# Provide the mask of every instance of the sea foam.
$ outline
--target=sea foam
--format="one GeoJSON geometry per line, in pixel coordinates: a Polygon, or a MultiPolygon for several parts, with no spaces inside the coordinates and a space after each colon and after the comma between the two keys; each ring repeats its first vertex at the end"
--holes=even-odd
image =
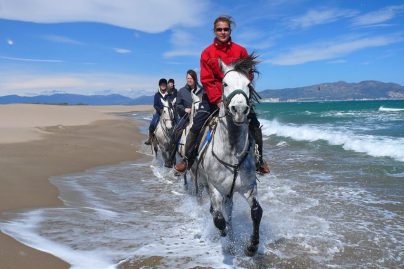
{"type": "Polygon", "coordinates": [[[362,135],[346,132],[336,130],[331,127],[321,128],[317,126],[303,125],[291,125],[283,124],[275,120],[268,120],[260,119],[260,121],[263,125],[263,134],[267,136],[274,135],[291,138],[297,141],[309,141],[311,142],[321,140],[327,141],[331,145],[340,145],[346,150],[351,150],[356,152],[365,153],[370,156],[377,157],[390,157],[399,161],[404,162],[404,138],[377,137],[369,135],[362,135]]]}
{"type": "Polygon", "coordinates": [[[379,111],[384,112],[397,112],[404,111],[404,108],[390,108],[381,106],[379,109],[379,111]]]}

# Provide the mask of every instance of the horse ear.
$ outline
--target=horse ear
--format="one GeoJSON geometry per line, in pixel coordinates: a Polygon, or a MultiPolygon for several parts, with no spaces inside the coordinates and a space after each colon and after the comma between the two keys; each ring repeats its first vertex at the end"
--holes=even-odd
{"type": "Polygon", "coordinates": [[[168,102],[165,100],[161,99],[162,104],[167,107],[168,107],[168,102]]]}
{"type": "Polygon", "coordinates": [[[222,72],[225,73],[230,69],[221,59],[220,57],[218,60],[219,61],[219,65],[221,69],[222,72]]]}

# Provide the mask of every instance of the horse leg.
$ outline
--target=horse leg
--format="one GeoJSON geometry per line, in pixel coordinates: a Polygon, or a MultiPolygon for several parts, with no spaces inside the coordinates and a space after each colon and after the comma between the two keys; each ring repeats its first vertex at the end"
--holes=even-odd
{"type": "Polygon", "coordinates": [[[214,185],[209,184],[209,191],[211,202],[210,213],[212,214],[214,223],[215,225],[220,231],[221,236],[226,236],[226,221],[221,211],[223,202],[223,198],[219,191],[213,186],[214,185]]]}
{"type": "Polygon", "coordinates": [[[236,253],[234,242],[234,236],[232,222],[233,198],[225,198],[224,207],[225,212],[225,216],[227,220],[226,222],[227,226],[228,236],[227,243],[225,244],[227,252],[228,252],[233,255],[237,254],[236,253]]]}
{"type": "Polygon", "coordinates": [[[224,204],[225,212],[227,219],[226,223],[227,225],[227,229],[229,233],[230,240],[233,240],[232,220],[233,201],[233,199],[231,198],[226,198],[224,204]]]}
{"type": "Polygon", "coordinates": [[[244,193],[244,196],[247,200],[251,208],[251,216],[253,224],[253,231],[251,236],[250,241],[244,253],[248,256],[253,256],[257,252],[259,243],[259,229],[263,211],[256,197],[256,187],[255,185],[254,189],[244,193]]]}

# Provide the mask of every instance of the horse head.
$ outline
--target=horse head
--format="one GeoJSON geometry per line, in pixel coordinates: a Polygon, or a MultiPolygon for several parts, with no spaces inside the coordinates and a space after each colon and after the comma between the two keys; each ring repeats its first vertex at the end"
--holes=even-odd
{"type": "Polygon", "coordinates": [[[174,115],[173,106],[170,101],[168,101],[161,99],[162,102],[164,107],[163,108],[161,112],[160,119],[164,125],[166,129],[170,130],[173,128],[174,124],[174,115]]]}
{"type": "Polygon", "coordinates": [[[251,104],[250,99],[250,92],[251,82],[249,78],[251,73],[255,71],[255,65],[257,64],[256,57],[252,53],[250,56],[233,63],[227,65],[219,59],[219,64],[224,75],[222,82],[222,90],[223,106],[227,116],[231,116],[233,123],[237,125],[243,124],[247,122],[247,117],[250,111],[251,104]]]}

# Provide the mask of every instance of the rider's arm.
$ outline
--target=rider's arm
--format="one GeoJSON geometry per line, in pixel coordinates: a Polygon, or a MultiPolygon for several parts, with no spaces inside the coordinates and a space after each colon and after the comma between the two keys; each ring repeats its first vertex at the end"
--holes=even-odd
{"type": "Polygon", "coordinates": [[[222,95],[221,88],[218,87],[217,79],[215,77],[212,69],[208,64],[208,57],[207,53],[203,52],[201,56],[200,63],[200,69],[201,82],[204,88],[210,102],[212,103],[216,103],[220,100],[222,95]]]}
{"type": "Polygon", "coordinates": [[[184,100],[183,95],[181,91],[182,90],[180,90],[177,95],[176,105],[177,113],[182,117],[185,113],[184,100]]]}
{"type": "Polygon", "coordinates": [[[160,112],[164,107],[160,99],[160,96],[157,92],[154,97],[154,105],[153,105],[157,113],[160,114],[160,112]]]}

